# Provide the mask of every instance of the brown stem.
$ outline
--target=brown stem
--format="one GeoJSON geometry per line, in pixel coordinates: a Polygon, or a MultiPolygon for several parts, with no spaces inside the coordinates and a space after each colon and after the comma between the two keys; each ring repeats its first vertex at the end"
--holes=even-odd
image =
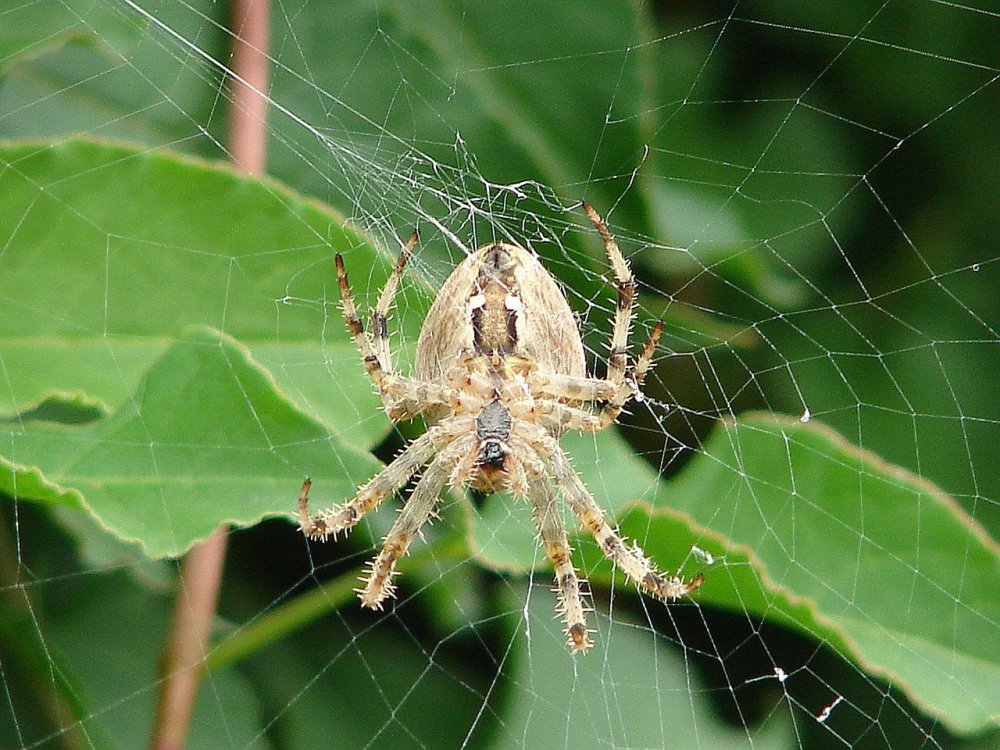
{"type": "MultiPolygon", "coordinates": [[[[186,554],[180,568],[180,584],[170,629],[162,656],[160,693],[150,746],[154,750],[180,750],[184,747],[198,689],[204,670],[209,636],[216,606],[228,539],[228,527],[222,526],[186,554]]],[[[232,79],[229,115],[228,150],[231,160],[238,169],[252,175],[264,174],[266,162],[266,125],[268,74],[268,0],[233,0],[233,20],[232,79]]]]}
{"type": "Polygon", "coordinates": [[[193,547],[182,560],[180,571],[180,584],[170,629],[160,665],[162,679],[160,687],[160,695],[151,744],[152,750],[180,750],[184,745],[197,692],[205,664],[206,649],[216,604],[226,550],[228,529],[222,525],[208,539],[193,547]]]}
{"type": "Polygon", "coordinates": [[[228,148],[231,161],[248,174],[259,175],[264,173],[266,164],[266,125],[269,79],[268,39],[269,23],[269,0],[233,0],[233,29],[232,70],[234,74],[231,85],[231,96],[229,114],[228,148]]]}

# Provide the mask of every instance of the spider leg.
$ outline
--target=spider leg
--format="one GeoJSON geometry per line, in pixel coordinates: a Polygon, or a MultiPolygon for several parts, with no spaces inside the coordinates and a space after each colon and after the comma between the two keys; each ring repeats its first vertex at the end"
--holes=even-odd
{"type": "Polygon", "coordinates": [[[567,456],[552,437],[544,440],[549,465],[569,505],[593,536],[607,558],[635,582],[657,597],[666,600],[674,600],[691,593],[700,586],[704,576],[700,574],[688,582],[677,576],[667,576],[659,572],[637,544],[630,545],[609,526],[600,507],[596,503],[578,475],[571,465],[567,456]]]}
{"type": "Polygon", "coordinates": [[[624,257],[604,221],[590,204],[584,201],[583,206],[584,211],[602,238],[614,277],[617,294],[617,301],[609,352],[607,380],[616,387],[624,383],[626,374],[628,339],[632,321],[635,298],[635,280],[628,263],[624,257]]]}
{"type": "Polygon", "coordinates": [[[395,568],[396,562],[407,550],[413,538],[419,531],[433,511],[441,491],[447,482],[452,465],[464,451],[472,450],[473,437],[466,440],[458,440],[441,453],[427,466],[409,498],[403,506],[399,516],[384,539],[382,548],[368,568],[363,587],[357,590],[362,606],[380,610],[384,600],[395,594],[392,579],[396,573],[395,568]]]}
{"type": "Polygon", "coordinates": [[[335,258],[344,317],[349,333],[360,351],[366,372],[377,387],[390,418],[397,421],[414,417],[429,408],[452,403],[456,398],[454,389],[444,386],[401,376],[394,372],[388,346],[387,316],[399,282],[400,276],[417,237],[414,232],[401,254],[394,269],[384,287],[372,316],[372,325],[374,332],[374,342],[365,330],[356,308],[342,255],[338,253],[335,258]]]}
{"type": "Polygon", "coordinates": [[[381,291],[377,304],[371,315],[371,327],[374,339],[374,351],[384,372],[390,373],[394,371],[389,348],[387,318],[393,304],[403,270],[419,238],[419,233],[415,230],[411,235],[399,256],[392,272],[381,291]]]}
{"type": "Polygon", "coordinates": [[[610,399],[605,402],[598,416],[601,421],[601,430],[614,422],[629,399],[641,393],[641,388],[652,361],[663,330],[663,321],[657,321],[652,330],[648,339],[634,365],[627,374],[624,382],[610,399]]]}
{"type": "Polygon", "coordinates": [[[605,402],[610,400],[618,393],[618,388],[607,379],[592,377],[583,377],[553,373],[544,373],[536,371],[528,375],[529,391],[537,395],[560,399],[569,402],[581,403],[586,402],[605,402]]]}
{"type": "Polygon", "coordinates": [[[585,409],[546,399],[536,399],[533,405],[533,412],[539,424],[552,434],[561,434],[568,430],[575,430],[585,432],[593,432],[604,428],[600,416],[585,409]]]}
{"type": "Polygon", "coordinates": [[[567,376],[552,376],[536,378],[535,392],[570,401],[589,401],[602,403],[599,430],[613,423],[628,400],[638,393],[643,379],[651,363],[656,346],[662,332],[662,323],[657,323],[640,356],[633,367],[628,367],[628,341],[634,313],[636,282],[629,265],[603,219],[588,202],[583,201],[582,206],[588,218],[592,222],[602,239],[613,275],[617,294],[617,299],[609,350],[607,374],[605,380],[567,376]]]}
{"type": "Polygon", "coordinates": [[[328,536],[334,536],[353,527],[363,515],[374,508],[386,497],[404,485],[419,468],[430,460],[436,449],[434,443],[446,430],[440,425],[430,429],[411,443],[384,469],[359,489],[353,499],[343,505],[334,507],[314,515],[309,512],[308,495],[312,480],[305,479],[299,495],[299,523],[301,531],[309,538],[325,541],[328,536]]]}
{"type": "Polygon", "coordinates": [[[384,369],[382,363],[373,348],[371,341],[365,332],[364,327],[358,315],[351,291],[342,255],[337,252],[335,259],[345,322],[349,332],[361,352],[366,372],[383,393],[387,384],[387,376],[392,374],[384,369]]]}
{"type": "Polygon", "coordinates": [[[579,424],[567,425],[571,430],[594,431],[606,428],[614,422],[629,399],[638,394],[652,362],[663,328],[662,322],[657,322],[634,365],[626,371],[625,376],[618,384],[609,379],[579,377],[557,374],[533,374],[529,387],[533,393],[573,403],[590,402],[603,403],[600,411],[593,415],[593,421],[580,418],[579,424]]]}
{"type": "Polygon", "coordinates": [[[584,652],[593,645],[587,627],[580,583],[571,560],[571,551],[564,526],[560,517],[554,494],[547,478],[542,475],[529,479],[528,496],[532,504],[533,513],[547,556],[553,564],[559,605],[558,609],[566,626],[567,642],[574,652],[584,652]]]}

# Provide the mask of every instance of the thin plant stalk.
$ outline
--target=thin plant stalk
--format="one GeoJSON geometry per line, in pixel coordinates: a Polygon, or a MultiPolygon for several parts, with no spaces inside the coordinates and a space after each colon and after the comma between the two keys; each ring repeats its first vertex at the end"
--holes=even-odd
{"type": "MultiPolygon", "coordinates": [[[[206,665],[206,655],[217,603],[228,539],[228,528],[222,525],[207,539],[191,549],[180,563],[180,582],[172,620],[160,664],[161,679],[159,697],[150,746],[154,750],[181,750],[185,745],[198,690],[206,665]]],[[[241,171],[254,175],[264,174],[266,162],[266,125],[268,74],[268,43],[269,9],[268,0],[233,0],[233,21],[232,76],[227,148],[232,162],[241,171]]]]}

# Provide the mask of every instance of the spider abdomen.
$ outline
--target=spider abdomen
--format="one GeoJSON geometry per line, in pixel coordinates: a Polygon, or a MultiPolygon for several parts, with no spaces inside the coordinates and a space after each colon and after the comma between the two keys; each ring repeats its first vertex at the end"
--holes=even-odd
{"type": "Polygon", "coordinates": [[[427,315],[417,343],[414,374],[421,380],[435,380],[444,376],[459,359],[471,353],[483,357],[517,355],[529,358],[534,366],[546,372],[582,377],[586,375],[583,347],[573,314],[555,280],[532,253],[518,246],[505,243],[496,243],[482,247],[467,257],[445,281],[427,315]]]}

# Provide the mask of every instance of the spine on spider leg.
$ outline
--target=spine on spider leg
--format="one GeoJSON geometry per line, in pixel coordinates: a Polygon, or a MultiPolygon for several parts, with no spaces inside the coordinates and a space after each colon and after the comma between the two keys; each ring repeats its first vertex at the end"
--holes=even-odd
{"type": "Polygon", "coordinates": [[[387,376],[366,332],[357,311],[350,288],[348,277],[342,255],[338,253],[335,258],[344,317],[349,333],[361,352],[365,369],[370,378],[374,381],[382,392],[387,386],[386,380],[387,376]]]}
{"type": "Polygon", "coordinates": [[[396,295],[401,277],[412,251],[419,238],[419,234],[415,229],[398,257],[395,266],[381,292],[375,308],[371,315],[371,328],[374,339],[375,354],[382,369],[388,372],[392,371],[392,366],[388,340],[388,315],[396,295]]]}
{"type": "Polygon", "coordinates": [[[366,512],[372,509],[386,495],[373,480],[361,487],[354,498],[343,505],[332,508],[313,515],[308,509],[308,495],[312,484],[310,479],[306,479],[300,492],[299,501],[299,521],[300,529],[308,538],[325,542],[332,537],[335,541],[338,534],[350,530],[366,512]]]}
{"type": "Polygon", "coordinates": [[[306,478],[302,485],[298,500],[298,514],[300,531],[309,539],[325,542],[331,535],[335,537],[337,532],[328,522],[329,513],[324,513],[314,516],[310,511],[308,505],[309,500],[308,496],[312,485],[311,479],[306,478]]]}
{"type": "Polygon", "coordinates": [[[360,487],[354,497],[345,504],[322,511],[314,516],[309,512],[308,505],[311,481],[307,479],[303,484],[299,499],[299,520],[301,531],[310,538],[324,541],[329,537],[352,528],[364,514],[372,510],[385,498],[393,493],[410,479],[417,469],[434,454],[434,443],[441,431],[439,427],[432,427],[429,431],[409,444],[385,469],[360,487]]]}
{"type": "Polygon", "coordinates": [[[604,429],[615,422],[629,399],[634,397],[637,401],[642,399],[642,388],[646,374],[651,366],[655,352],[663,330],[663,321],[657,321],[643,349],[634,366],[626,373],[624,378],[618,386],[618,390],[599,415],[597,429],[604,429]]]}
{"type": "Polygon", "coordinates": [[[586,509],[581,516],[607,557],[632,580],[660,599],[671,601],[691,593],[703,583],[703,574],[698,574],[690,583],[677,576],[668,576],[659,572],[637,543],[629,544],[608,525],[600,512],[593,509],[586,509]]]}
{"type": "Polygon", "coordinates": [[[628,365],[627,343],[630,335],[630,330],[635,293],[635,282],[630,274],[629,278],[616,280],[617,298],[617,305],[613,325],[612,341],[621,343],[612,343],[609,355],[608,374],[608,379],[617,382],[625,378],[628,365]]]}
{"type": "MultiPolygon", "coordinates": [[[[555,577],[556,585],[554,590],[557,594],[558,601],[557,610],[564,620],[567,643],[574,652],[584,652],[593,646],[586,623],[586,610],[581,589],[581,583],[569,558],[570,549],[566,546],[564,559],[555,564],[555,577]]],[[[550,551],[550,558],[556,559],[550,551]]]]}
{"type": "Polygon", "coordinates": [[[585,213],[597,230],[603,242],[613,272],[617,294],[617,299],[608,364],[608,381],[621,382],[625,377],[627,366],[627,343],[629,336],[636,291],[635,280],[628,263],[603,219],[586,200],[582,204],[585,213]]]}
{"type": "Polygon", "coordinates": [[[689,582],[685,582],[681,577],[665,575],[657,570],[651,560],[647,557],[637,543],[633,543],[627,550],[626,554],[638,561],[643,573],[642,578],[632,575],[633,579],[640,583],[649,593],[665,601],[673,601],[691,593],[701,585],[704,579],[703,574],[699,573],[689,582]]]}
{"type": "Polygon", "coordinates": [[[366,497],[359,502],[353,501],[342,506],[335,507],[316,516],[309,515],[308,510],[300,504],[300,525],[307,536],[312,539],[317,539],[324,542],[329,538],[336,540],[340,533],[349,531],[358,521],[363,514],[374,504],[371,497],[366,497]]]}
{"type": "Polygon", "coordinates": [[[395,568],[396,561],[405,553],[406,546],[388,541],[375,559],[370,562],[362,579],[364,586],[354,590],[359,596],[363,607],[372,609],[381,610],[385,599],[395,596],[395,586],[392,580],[399,573],[395,568]]]}
{"type": "Polygon", "coordinates": [[[375,609],[380,608],[384,599],[395,594],[392,578],[396,575],[395,566],[399,558],[406,553],[413,538],[418,533],[433,512],[440,492],[446,483],[452,466],[460,455],[460,450],[465,444],[460,441],[454,443],[428,465],[407,501],[400,510],[400,514],[385,538],[382,548],[371,565],[364,580],[364,585],[358,592],[363,606],[375,609]]]}
{"type": "Polygon", "coordinates": [[[534,520],[547,556],[554,568],[558,604],[557,609],[566,627],[567,643],[574,652],[584,652],[593,645],[586,623],[586,611],[583,601],[580,583],[571,559],[572,553],[553,493],[543,473],[529,481],[528,496],[532,504],[534,520]]]}
{"type": "MultiPolygon", "coordinates": [[[[385,599],[396,595],[393,579],[398,573],[395,567],[398,560],[407,552],[410,543],[432,511],[433,507],[427,507],[418,518],[413,518],[408,511],[413,507],[404,505],[399,517],[393,527],[384,539],[382,547],[375,559],[371,561],[361,579],[364,585],[355,591],[359,596],[363,607],[380,610],[385,599]]],[[[423,477],[418,482],[418,487],[424,486],[423,477]]]]}
{"type": "Polygon", "coordinates": [[[704,575],[700,573],[689,582],[685,582],[681,577],[666,575],[658,571],[637,544],[633,543],[626,551],[626,557],[636,560],[637,566],[634,572],[629,572],[630,577],[641,585],[651,594],[665,601],[673,601],[691,593],[701,585],[704,579],[704,575]]]}
{"type": "Polygon", "coordinates": [[[584,603],[581,582],[572,563],[572,549],[569,545],[563,527],[553,514],[558,513],[553,503],[543,512],[536,508],[535,518],[540,538],[548,558],[553,565],[555,585],[553,590],[557,595],[557,611],[564,623],[567,643],[574,652],[583,653],[593,646],[586,623],[587,608],[584,603]]]}
{"type": "Polygon", "coordinates": [[[637,392],[642,386],[647,372],[652,364],[653,359],[663,331],[664,325],[663,321],[659,320],[655,324],[645,345],[633,369],[635,384],[637,392]]]}

